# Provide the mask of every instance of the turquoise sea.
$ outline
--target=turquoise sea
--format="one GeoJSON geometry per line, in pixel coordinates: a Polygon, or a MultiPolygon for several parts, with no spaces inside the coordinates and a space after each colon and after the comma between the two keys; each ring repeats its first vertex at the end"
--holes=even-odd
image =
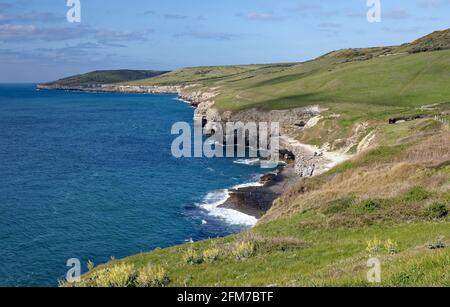
{"type": "Polygon", "coordinates": [[[172,125],[178,121],[192,122],[194,108],[177,100],[174,95],[154,95],[49,91],[37,91],[34,84],[18,85],[0,85],[0,260],[0,286],[56,286],[58,280],[64,277],[67,270],[66,261],[70,258],[80,258],[85,272],[88,259],[99,265],[112,257],[120,258],[156,248],[230,234],[252,225],[255,219],[234,211],[216,208],[227,198],[227,188],[256,181],[263,172],[258,166],[237,164],[234,159],[177,159],[171,156],[171,143],[175,137],[170,134],[172,125]]]}

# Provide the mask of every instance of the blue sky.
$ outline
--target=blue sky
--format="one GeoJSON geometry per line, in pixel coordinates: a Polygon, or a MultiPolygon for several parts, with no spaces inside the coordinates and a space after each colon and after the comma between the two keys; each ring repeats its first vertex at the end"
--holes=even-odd
{"type": "Polygon", "coordinates": [[[152,69],[169,70],[188,66],[305,61],[336,49],[352,47],[364,47],[401,44],[432,32],[450,27],[450,0],[381,0],[382,10],[382,23],[368,23],[366,17],[367,10],[366,0],[329,0],[317,1],[295,0],[150,0],[81,0],[81,23],[69,23],[66,19],[67,8],[65,0],[0,0],[0,82],[40,82],[97,69],[152,69]]]}

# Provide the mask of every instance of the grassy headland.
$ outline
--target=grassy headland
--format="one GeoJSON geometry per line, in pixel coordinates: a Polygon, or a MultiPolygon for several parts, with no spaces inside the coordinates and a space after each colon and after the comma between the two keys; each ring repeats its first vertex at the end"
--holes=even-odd
{"type": "Polygon", "coordinates": [[[58,86],[65,87],[76,86],[80,87],[87,86],[95,86],[107,84],[112,84],[124,82],[128,82],[138,80],[146,79],[161,75],[168,72],[164,71],[142,70],[106,70],[104,71],[96,71],[90,72],[85,74],[77,75],[51,82],[42,84],[42,85],[47,86],[58,86]]]}

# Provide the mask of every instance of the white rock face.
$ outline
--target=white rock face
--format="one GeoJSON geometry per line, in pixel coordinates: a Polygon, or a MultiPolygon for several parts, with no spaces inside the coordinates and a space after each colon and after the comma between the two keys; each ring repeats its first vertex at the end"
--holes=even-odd
{"type": "Polygon", "coordinates": [[[305,129],[308,129],[313,127],[317,125],[322,118],[323,117],[319,115],[317,116],[316,116],[310,119],[307,123],[305,127],[305,129]]]}

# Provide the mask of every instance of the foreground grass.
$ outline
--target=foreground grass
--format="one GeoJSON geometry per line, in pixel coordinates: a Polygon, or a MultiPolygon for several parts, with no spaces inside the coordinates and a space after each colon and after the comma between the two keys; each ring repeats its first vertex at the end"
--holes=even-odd
{"type": "Polygon", "coordinates": [[[165,269],[170,280],[169,286],[343,286],[369,286],[366,277],[368,269],[365,264],[371,256],[366,251],[367,241],[375,237],[384,240],[393,240],[399,243],[398,253],[390,256],[385,252],[379,253],[382,265],[382,286],[450,286],[448,273],[450,266],[450,253],[448,249],[431,250],[427,246],[437,241],[439,237],[450,237],[449,222],[426,222],[386,227],[377,225],[356,229],[333,229],[333,231],[316,229],[303,230],[298,227],[299,223],[304,217],[298,216],[293,218],[258,227],[253,231],[265,238],[270,238],[278,243],[273,246],[269,245],[256,250],[252,256],[240,261],[226,252],[227,248],[233,245],[237,237],[199,242],[191,246],[187,245],[134,256],[121,261],[112,262],[108,266],[113,267],[123,263],[142,269],[149,265],[161,267],[165,269]],[[188,264],[182,256],[192,247],[197,254],[209,249],[217,245],[222,252],[213,263],[188,264]],[[294,238],[302,239],[302,244],[290,246],[289,242],[293,242],[294,238]]]}

